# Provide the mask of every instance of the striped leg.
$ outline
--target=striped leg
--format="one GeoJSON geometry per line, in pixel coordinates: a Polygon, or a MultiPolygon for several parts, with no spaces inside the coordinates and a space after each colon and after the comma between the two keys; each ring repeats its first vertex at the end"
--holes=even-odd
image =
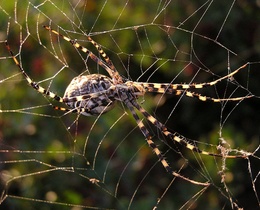
{"type": "Polygon", "coordinates": [[[213,156],[217,157],[232,158],[246,158],[247,156],[246,154],[238,155],[225,155],[212,153],[201,150],[196,146],[189,143],[186,137],[183,136],[176,132],[172,133],[159,121],[156,119],[143,108],[135,101],[131,101],[131,102],[135,108],[139,110],[143,115],[149,121],[155,126],[167,137],[174,141],[175,141],[184,146],[188,149],[195,152],[205,155],[213,156]]]}
{"type": "Polygon", "coordinates": [[[54,109],[68,112],[77,113],[82,113],[88,116],[92,116],[92,110],[93,110],[98,107],[105,107],[108,105],[106,104],[104,105],[105,102],[100,99],[101,100],[98,100],[101,95],[105,95],[109,93],[114,86],[112,86],[110,90],[109,88],[108,90],[90,94],[68,98],[63,98],[48,90],[47,90],[32,80],[29,76],[22,68],[20,64],[14,55],[8,43],[6,41],[6,46],[11,56],[15,63],[18,67],[30,86],[40,93],[49,97],[61,103],[63,103],[67,104],[79,101],[87,100],[96,99],[94,105],[90,107],[84,107],[70,106],[70,108],[66,108],[55,106],[53,106],[54,109]]]}
{"type": "Polygon", "coordinates": [[[146,90],[148,92],[163,93],[172,94],[173,90],[178,90],[197,89],[201,89],[208,86],[213,86],[217,84],[217,83],[229,78],[230,78],[236,74],[241,70],[245,68],[248,64],[247,62],[246,64],[240,67],[234,71],[229,74],[211,82],[201,83],[183,84],[179,84],[161,83],[147,83],[139,82],[146,90]]]}
{"type": "Polygon", "coordinates": [[[177,95],[182,95],[182,94],[188,97],[193,97],[198,99],[202,101],[210,101],[220,103],[218,102],[231,101],[241,101],[241,100],[250,98],[254,96],[255,95],[248,95],[240,97],[230,98],[216,98],[205,96],[202,95],[197,93],[185,90],[175,90],[171,93],[173,94],[179,96],[177,95]]]}
{"type": "Polygon", "coordinates": [[[114,102],[110,101],[112,102],[108,104],[103,104],[101,100],[100,103],[97,103],[92,106],[90,107],[92,108],[87,107],[83,108],[84,107],[67,108],[63,107],[55,106],[52,107],[56,110],[58,110],[69,113],[75,113],[82,114],[86,116],[90,116],[99,115],[103,114],[107,112],[106,109],[114,102]],[[101,111],[96,112],[96,114],[92,112],[97,108],[101,108],[99,110],[101,111]],[[99,107],[104,107],[102,108],[99,107]]]}
{"type": "Polygon", "coordinates": [[[102,49],[100,45],[98,45],[95,41],[90,38],[92,37],[87,36],[88,40],[94,45],[101,55],[105,60],[105,62],[97,57],[97,56],[90,51],[86,48],[77,43],[75,40],[70,39],[70,38],[63,35],[47,26],[42,26],[47,30],[48,30],[53,33],[60,37],[66,41],[69,42],[75,47],[85,53],[95,62],[107,71],[110,76],[114,80],[114,84],[121,84],[123,83],[123,79],[119,74],[115,68],[113,64],[109,58],[106,54],[102,49]]]}
{"type": "Polygon", "coordinates": [[[179,174],[172,170],[172,169],[161,152],[155,144],[152,139],[152,137],[149,132],[147,128],[145,127],[143,123],[138,116],[134,110],[134,109],[130,101],[128,100],[123,102],[127,105],[127,106],[131,112],[136,121],[138,126],[142,133],[145,137],[148,144],[156,155],[163,166],[168,173],[176,177],[178,177],[185,180],[189,182],[197,185],[208,186],[209,184],[208,182],[202,183],[204,182],[200,182],[193,180],[192,180],[179,174]]]}
{"type": "Polygon", "coordinates": [[[44,88],[32,80],[29,76],[22,68],[20,64],[14,55],[14,54],[11,49],[7,41],[5,43],[8,51],[9,51],[10,54],[15,63],[18,67],[25,78],[30,86],[34,88],[34,89],[40,93],[41,93],[59,102],[64,103],[63,98],[48,90],[44,88]]]}
{"type": "Polygon", "coordinates": [[[108,89],[106,90],[93,93],[87,94],[71,97],[64,97],[63,100],[71,109],[70,109],[59,107],[54,106],[54,109],[69,112],[75,112],[88,116],[95,116],[103,114],[110,110],[114,107],[115,102],[115,98],[114,96],[116,92],[115,90],[115,86],[113,85],[108,89]]]}
{"type": "Polygon", "coordinates": [[[87,38],[91,43],[97,50],[101,56],[105,59],[105,61],[113,72],[116,74],[117,72],[115,67],[112,62],[108,56],[104,51],[100,45],[96,42],[89,36],[87,36],[87,38]]]}
{"type": "Polygon", "coordinates": [[[255,95],[249,95],[241,97],[229,98],[216,98],[205,96],[195,92],[192,92],[187,89],[175,89],[171,88],[172,84],[162,84],[162,86],[158,83],[151,83],[133,82],[137,85],[142,86],[146,93],[147,92],[151,92],[165,94],[170,94],[178,96],[180,95],[184,95],[188,97],[193,97],[198,99],[202,101],[222,102],[225,101],[238,101],[242,100],[246,98],[250,98],[254,96],[255,95]]]}

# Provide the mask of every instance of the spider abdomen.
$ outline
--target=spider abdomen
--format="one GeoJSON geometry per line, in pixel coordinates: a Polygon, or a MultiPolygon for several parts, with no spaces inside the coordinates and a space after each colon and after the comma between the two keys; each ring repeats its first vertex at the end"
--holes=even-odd
{"type": "Polygon", "coordinates": [[[112,94],[111,96],[106,92],[113,85],[112,80],[108,77],[104,75],[98,74],[91,74],[89,75],[83,75],[73,78],[72,80],[66,89],[63,99],[68,106],[74,109],[79,110],[81,114],[88,116],[104,114],[105,113],[112,109],[115,103],[115,100],[112,94]]]}

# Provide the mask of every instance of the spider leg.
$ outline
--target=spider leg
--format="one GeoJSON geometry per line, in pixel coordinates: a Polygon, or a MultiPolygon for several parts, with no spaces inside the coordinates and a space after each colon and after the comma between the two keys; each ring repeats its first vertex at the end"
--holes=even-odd
{"type": "Polygon", "coordinates": [[[247,95],[242,97],[228,98],[214,98],[206,96],[204,96],[200,94],[194,92],[183,90],[180,90],[176,91],[175,95],[179,95],[184,94],[189,97],[194,97],[202,101],[210,101],[215,102],[232,101],[238,101],[242,100],[246,98],[250,98],[254,96],[255,95],[247,95]]]}
{"type": "Polygon", "coordinates": [[[66,107],[53,106],[53,109],[63,111],[63,112],[74,113],[86,112],[86,110],[82,108],[80,109],[75,109],[77,108],[73,109],[65,108],[66,107]]]}
{"type": "Polygon", "coordinates": [[[100,115],[105,113],[113,108],[115,103],[115,96],[117,92],[115,90],[116,86],[112,85],[106,90],[75,96],[68,97],[68,96],[63,97],[63,101],[68,107],[69,105],[70,109],[61,107],[53,106],[54,109],[63,111],[68,112],[70,112],[82,114],[88,116],[100,115]]]}
{"type": "Polygon", "coordinates": [[[112,71],[113,75],[112,78],[115,78],[117,82],[115,83],[118,84],[122,84],[124,82],[122,77],[121,77],[113,64],[111,60],[102,48],[101,45],[100,45],[96,42],[89,36],[87,36],[88,39],[92,44],[98,51],[100,54],[105,60],[105,61],[108,65],[112,71]]]}
{"type": "MultiPolygon", "coordinates": [[[[97,104],[96,105],[91,108],[93,109],[79,107],[73,108],[69,109],[71,108],[60,107],[58,106],[54,106],[52,107],[56,110],[58,110],[69,113],[76,113],[80,114],[84,113],[85,116],[93,116],[93,112],[92,114],[91,110],[96,108],[100,106],[101,105],[97,104]]],[[[99,113],[102,114],[102,113],[103,112],[99,113]]]]}
{"type": "Polygon", "coordinates": [[[172,169],[161,152],[153,141],[151,136],[148,130],[138,116],[134,110],[133,106],[129,100],[123,102],[127,105],[137,123],[138,126],[142,133],[145,137],[148,144],[151,148],[152,150],[157,156],[159,160],[167,172],[172,175],[176,177],[178,177],[185,180],[189,182],[197,185],[208,186],[209,184],[208,182],[204,183],[193,180],[190,179],[179,174],[172,170],[172,169]]]}
{"type": "Polygon", "coordinates": [[[174,94],[178,96],[184,94],[182,95],[186,95],[188,97],[193,97],[198,99],[202,101],[210,101],[215,102],[219,103],[217,102],[232,101],[240,101],[246,98],[250,98],[254,96],[253,95],[249,95],[241,97],[229,98],[215,98],[206,96],[193,92],[186,90],[172,90],[172,93],[170,94],[174,94]]]}
{"type": "Polygon", "coordinates": [[[101,45],[100,45],[96,42],[89,36],[87,36],[87,38],[91,43],[97,50],[103,58],[104,58],[106,63],[107,63],[111,70],[115,71],[113,72],[117,72],[117,71],[111,60],[102,48],[101,45]]]}
{"type": "Polygon", "coordinates": [[[64,103],[63,98],[48,90],[44,88],[32,80],[26,72],[24,71],[19,62],[14,55],[14,54],[11,49],[7,41],[5,43],[8,51],[9,51],[10,54],[15,63],[18,67],[25,78],[30,86],[31,86],[37,91],[57,101],[62,103],[63,101],[64,103]]]}
{"type": "Polygon", "coordinates": [[[186,89],[179,89],[177,88],[175,89],[170,86],[174,86],[176,84],[168,84],[150,83],[135,82],[133,83],[142,86],[146,92],[151,92],[165,94],[173,94],[178,96],[184,94],[182,95],[186,95],[188,97],[193,97],[198,99],[202,101],[211,101],[215,102],[232,101],[239,101],[244,99],[253,97],[253,95],[249,95],[241,97],[229,98],[223,98],[225,99],[219,98],[215,98],[201,95],[201,94],[194,92],[192,92],[186,89]]]}
{"type": "Polygon", "coordinates": [[[188,149],[195,152],[205,155],[213,156],[217,157],[232,158],[245,158],[248,156],[246,155],[227,155],[212,153],[201,150],[196,146],[189,143],[187,138],[176,132],[172,133],[169,131],[168,130],[163,124],[150,114],[142,107],[135,101],[131,101],[131,102],[135,108],[141,112],[145,118],[149,121],[155,126],[167,137],[174,141],[175,141],[184,146],[188,149]]]}
{"type": "Polygon", "coordinates": [[[116,81],[114,81],[115,84],[119,84],[123,83],[123,79],[122,78],[117,71],[109,58],[99,45],[93,40],[88,36],[87,37],[90,42],[94,45],[104,59],[105,59],[106,63],[102,60],[100,59],[94,54],[91,51],[77,43],[75,40],[70,39],[70,38],[63,35],[47,26],[42,26],[47,30],[57,35],[66,41],[71,43],[73,46],[87,54],[91,59],[107,71],[111,78],[115,78],[116,81]]]}
{"type": "Polygon", "coordinates": [[[165,93],[170,94],[176,90],[198,89],[200,89],[208,86],[212,86],[223,80],[230,78],[240,71],[240,70],[245,68],[248,64],[247,62],[246,64],[245,64],[229,74],[211,82],[201,83],[182,84],[178,84],[162,83],[149,83],[137,82],[145,88],[147,92],[165,93]]]}
{"type": "MultiPolygon", "coordinates": [[[[115,95],[116,86],[113,85],[109,87],[110,88],[106,90],[93,93],[81,95],[72,97],[64,98],[63,99],[64,102],[66,103],[70,102],[74,102],[86,100],[93,99],[98,99],[100,96],[105,95],[109,98],[114,99],[115,95]]],[[[97,105],[101,105],[102,101],[100,99],[100,104],[97,105]]]]}

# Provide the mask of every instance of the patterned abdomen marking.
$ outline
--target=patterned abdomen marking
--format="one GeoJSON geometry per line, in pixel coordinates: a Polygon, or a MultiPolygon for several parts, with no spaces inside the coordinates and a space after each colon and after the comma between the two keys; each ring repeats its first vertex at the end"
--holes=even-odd
{"type": "Polygon", "coordinates": [[[91,74],[89,75],[84,75],[73,78],[66,90],[63,99],[66,104],[70,107],[74,109],[82,109],[86,110],[80,114],[88,116],[104,114],[105,113],[112,109],[115,103],[114,95],[111,96],[106,92],[113,84],[110,78],[100,74],[91,74]]]}

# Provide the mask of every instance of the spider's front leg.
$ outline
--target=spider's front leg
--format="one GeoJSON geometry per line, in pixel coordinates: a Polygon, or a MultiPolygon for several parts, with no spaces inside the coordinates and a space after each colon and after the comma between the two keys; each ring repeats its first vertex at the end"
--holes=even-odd
{"type": "Polygon", "coordinates": [[[247,95],[239,97],[218,98],[215,98],[201,95],[201,94],[194,92],[195,89],[201,89],[209,86],[213,86],[222,81],[226,79],[231,78],[241,70],[245,68],[248,64],[249,63],[247,63],[229,74],[211,82],[200,83],[182,84],[161,83],[136,82],[135,81],[136,85],[141,85],[145,90],[147,92],[159,93],[164,94],[171,94],[179,96],[180,95],[184,95],[188,97],[193,97],[198,99],[202,101],[223,102],[224,101],[240,101],[244,99],[254,97],[249,91],[247,95]]]}
{"type": "Polygon", "coordinates": [[[15,56],[13,52],[10,47],[10,46],[6,40],[5,45],[6,43],[6,47],[10,54],[17,67],[18,67],[20,71],[23,75],[29,85],[33,88],[40,93],[53,99],[61,103],[65,102],[61,99],[63,98],[58,95],[52,92],[47,89],[46,89],[41,86],[36,82],[31,79],[30,77],[24,70],[15,56]]]}

